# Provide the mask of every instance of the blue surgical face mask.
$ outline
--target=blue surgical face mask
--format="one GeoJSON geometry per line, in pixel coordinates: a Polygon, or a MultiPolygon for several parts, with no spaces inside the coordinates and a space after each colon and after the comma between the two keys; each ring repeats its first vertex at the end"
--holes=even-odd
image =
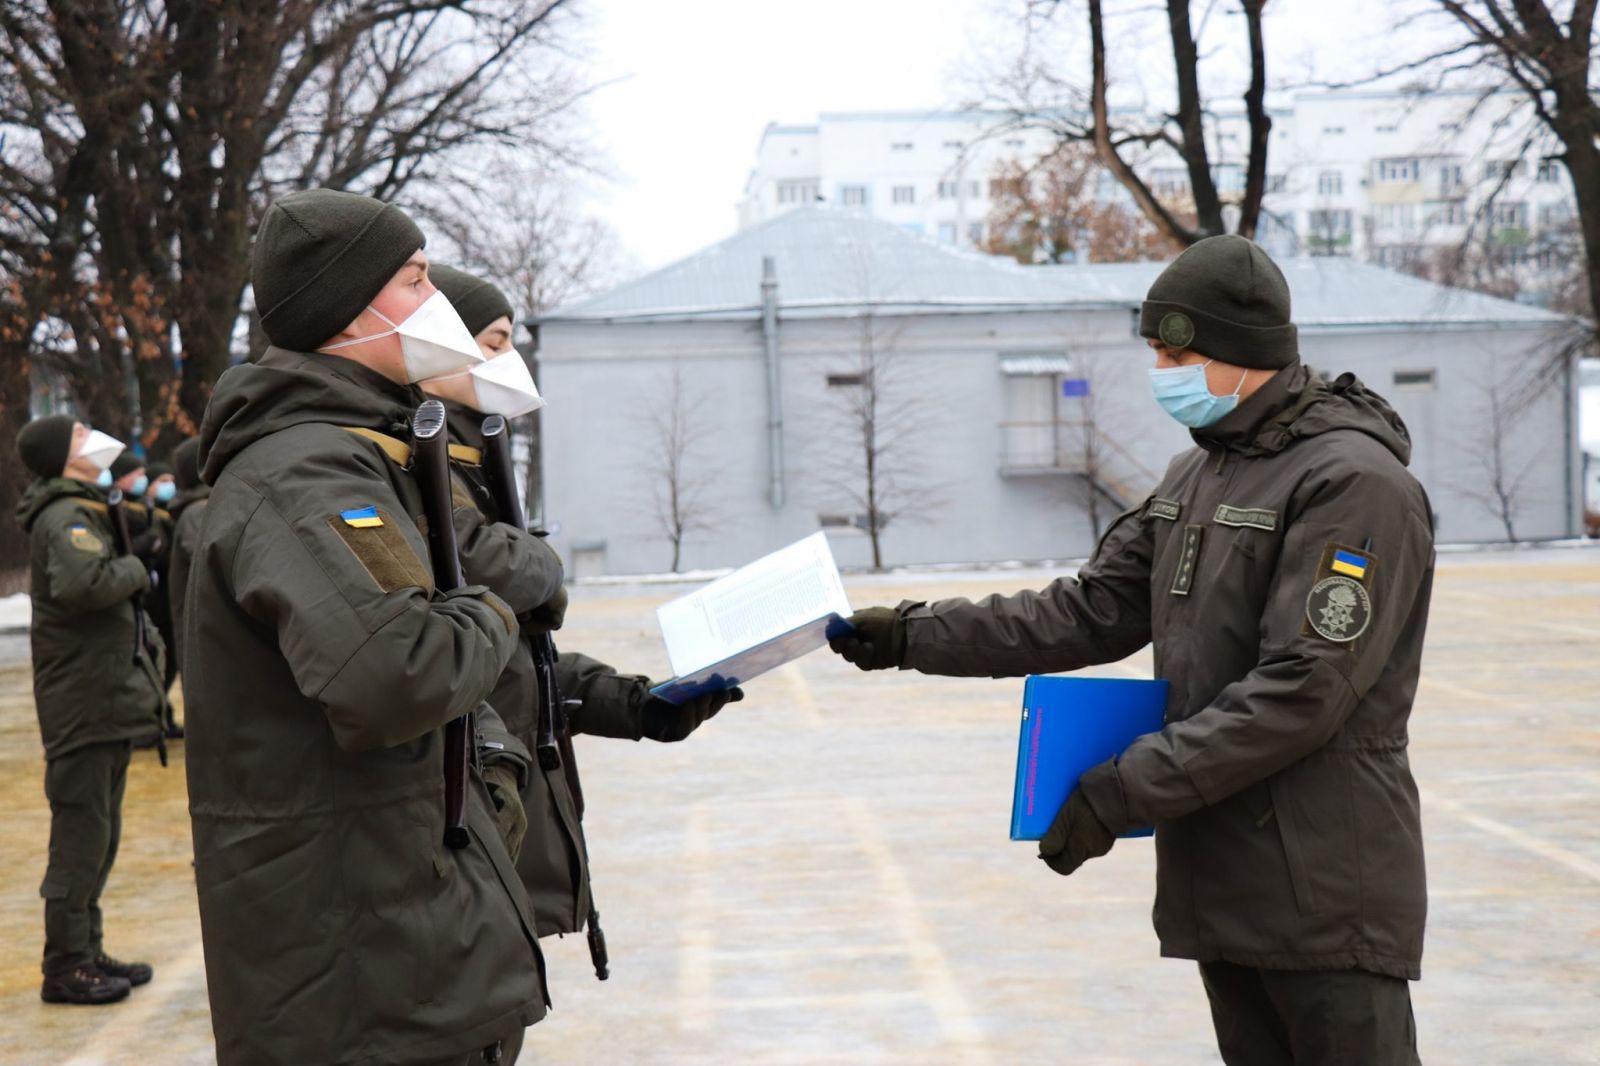
{"type": "Polygon", "coordinates": [[[1157,403],[1176,421],[1191,428],[1203,428],[1213,424],[1235,409],[1248,371],[1243,371],[1239,385],[1232,394],[1220,397],[1212,394],[1207,383],[1205,370],[1212,360],[1205,363],[1172,368],[1149,370],[1152,388],[1157,403]]]}
{"type": "Polygon", "coordinates": [[[99,474],[96,481],[97,486],[104,488],[109,488],[113,485],[114,481],[109,469],[102,469],[99,474]]]}
{"type": "Polygon", "coordinates": [[[171,481],[163,481],[156,486],[153,495],[158,502],[168,502],[174,498],[177,492],[175,483],[171,481]]]}
{"type": "Polygon", "coordinates": [[[136,499],[144,496],[149,486],[149,478],[145,475],[140,475],[133,483],[130,489],[129,495],[136,499]]]}

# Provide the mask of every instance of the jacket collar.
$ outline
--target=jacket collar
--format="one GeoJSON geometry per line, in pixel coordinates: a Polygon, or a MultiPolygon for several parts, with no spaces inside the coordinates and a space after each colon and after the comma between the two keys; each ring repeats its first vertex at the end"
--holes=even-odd
{"type": "Polygon", "coordinates": [[[1208,451],[1247,451],[1262,438],[1278,436],[1271,431],[1298,416],[1311,396],[1316,378],[1306,366],[1297,360],[1281,370],[1252,395],[1219,421],[1207,427],[1190,431],[1196,444],[1208,451]]]}

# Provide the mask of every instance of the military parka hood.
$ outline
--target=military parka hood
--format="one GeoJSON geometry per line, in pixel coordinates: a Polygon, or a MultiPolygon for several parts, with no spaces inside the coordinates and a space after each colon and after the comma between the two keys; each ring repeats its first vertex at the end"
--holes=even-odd
{"type": "Polygon", "coordinates": [[[1318,436],[1337,430],[1356,430],[1378,441],[1404,465],[1408,465],[1411,452],[1410,436],[1401,418],[1388,403],[1349,372],[1329,382],[1299,361],[1279,372],[1246,401],[1212,426],[1190,431],[1195,443],[1210,452],[1231,451],[1247,456],[1276,455],[1296,441],[1318,436]]]}
{"type": "Polygon", "coordinates": [[[31,532],[33,524],[46,507],[60,498],[77,497],[100,503],[105,502],[105,492],[98,487],[78,480],[64,477],[37,479],[30,484],[17,505],[16,516],[25,532],[31,532]]]}
{"type": "Polygon", "coordinates": [[[258,361],[233,367],[221,377],[207,408],[200,435],[200,465],[203,482],[212,486],[230,461],[250,445],[267,436],[295,426],[314,423],[365,428],[409,440],[409,418],[425,397],[416,387],[398,384],[352,360],[322,353],[300,353],[274,347],[267,350],[258,361]]]}

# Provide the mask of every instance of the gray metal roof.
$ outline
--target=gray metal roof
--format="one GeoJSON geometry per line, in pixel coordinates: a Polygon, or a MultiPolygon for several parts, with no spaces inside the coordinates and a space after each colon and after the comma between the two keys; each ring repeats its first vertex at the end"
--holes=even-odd
{"type": "MultiPolygon", "coordinates": [[[[751,317],[760,311],[763,258],[775,259],[778,306],[785,317],[839,317],[859,314],[964,313],[1007,310],[1056,310],[1137,307],[1164,263],[1027,266],[931,240],[897,224],[828,206],[803,206],[717,243],[682,260],[607,291],[540,315],[539,321],[654,321],[751,317]]],[[[1305,327],[1354,328],[1407,324],[1520,326],[1559,322],[1561,317],[1539,309],[1434,284],[1347,259],[1288,259],[1281,264],[1292,289],[1295,321],[1305,327]]]]}

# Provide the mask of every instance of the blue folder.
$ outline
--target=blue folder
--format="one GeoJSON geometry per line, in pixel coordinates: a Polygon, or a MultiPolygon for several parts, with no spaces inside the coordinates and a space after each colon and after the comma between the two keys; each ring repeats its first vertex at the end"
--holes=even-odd
{"type": "MultiPolygon", "coordinates": [[[[1168,685],[1167,681],[1045,676],[1031,675],[1025,683],[1010,834],[1012,840],[1040,840],[1084,771],[1121,754],[1139,736],[1160,730],[1164,724],[1168,685]]],[[[1121,834],[1126,837],[1152,835],[1151,828],[1140,828],[1121,834]]]]}
{"type": "Polygon", "coordinates": [[[830,614],[693,673],[673,678],[652,688],[650,693],[675,704],[682,704],[708,692],[728,690],[819,648],[830,640],[851,632],[853,627],[837,614],[830,614]]]}

